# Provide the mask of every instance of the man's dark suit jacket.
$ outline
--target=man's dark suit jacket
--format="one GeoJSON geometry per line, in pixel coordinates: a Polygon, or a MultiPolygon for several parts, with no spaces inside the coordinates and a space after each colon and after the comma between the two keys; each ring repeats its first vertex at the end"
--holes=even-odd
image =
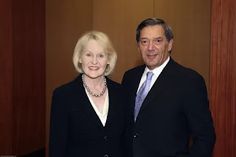
{"type": "Polygon", "coordinates": [[[53,94],[52,103],[51,117],[50,134],[50,138],[49,151],[50,157],[123,157],[123,153],[125,153],[124,146],[124,134],[126,127],[126,122],[127,122],[125,113],[126,113],[125,105],[127,104],[125,100],[125,94],[120,84],[116,83],[111,80],[107,78],[107,84],[109,95],[109,108],[108,115],[106,123],[104,127],[90,103],[83,86],[82,80],[80,75],[73,81],[56,89],[53,94]]]}
{"type": "MultiPolygon", "coordinates": [[[[184,67],[178,64],[172,59],[170,60],[159,76],[149,92],[143,103],[137,118],[136,122],[133,122],[133,156],[136,157],[210,157],[211,155],[215,140],[215,134],[208,101],[207,92],[203,78],[199,74],[192,70],[184,67]],[[189,142],[190,136],[191,138],[190,145],[189,142]]],[[[140,80],[145,68],[145,64],[130,70],[125,73],[122,82],[124,86],[129,93],[129,102],[131,105],[131,111],[133,115],[136,94],[140,80]]]]}

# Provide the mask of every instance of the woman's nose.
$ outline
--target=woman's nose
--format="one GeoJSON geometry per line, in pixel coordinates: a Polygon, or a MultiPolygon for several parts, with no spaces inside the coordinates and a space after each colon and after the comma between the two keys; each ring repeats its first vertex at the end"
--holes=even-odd
{"type": "Polygon", "coordinates": [[[97,58],[98,57],[94,56],[92,62],[93,64],[97,64],[97,58]]]}

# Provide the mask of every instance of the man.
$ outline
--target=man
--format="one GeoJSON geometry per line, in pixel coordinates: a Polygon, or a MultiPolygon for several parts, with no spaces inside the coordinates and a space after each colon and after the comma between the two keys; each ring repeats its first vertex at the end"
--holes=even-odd
{"type": "Polygon", "coordinates": [[[210,157],[215,143],[215,134],[211,114],[209,109],[209,105],[206,87],[203,77],[193,70],[184,67],[175,62],[170,56],[173,43],[173,34],[171,28],[166,24],[164,20],[155,18],[148,18],[141,22],[136,29],[136,41],[143,60],[145,64],[134,68],[124,73],[122,83],[130,95],[129,95],[132,113],[133,153],[133,157],[210,157]]]}

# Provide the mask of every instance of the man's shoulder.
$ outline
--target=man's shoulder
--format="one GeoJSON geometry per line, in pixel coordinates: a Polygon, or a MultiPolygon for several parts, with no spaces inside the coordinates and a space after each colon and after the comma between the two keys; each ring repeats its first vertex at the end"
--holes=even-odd
{"type": "Polygon", "coordinates": [[[186,80],[187,83],[190,80],[204,80],[203,76],[198,72],[191,67],[188,67],[184,65],[178,63],[172,60],[173,61],[169,67],[166,69],[172,72],[170,72],[173,78],[181,78],[182,80],[186,80]]]}
{"type": "Polygon", "coordinates": [[[174,67],[175,71],[176,72],[181,74],[182,73],[192,75],[200,75],[200,73],[199,73],[191,67],[190,67],[180,64],[177,62],[173,60],[172,61],[171,66],[174,67]]]}

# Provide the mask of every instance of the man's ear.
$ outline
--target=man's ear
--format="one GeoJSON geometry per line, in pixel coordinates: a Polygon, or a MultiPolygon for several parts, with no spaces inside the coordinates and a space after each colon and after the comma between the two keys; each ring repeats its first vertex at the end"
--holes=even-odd
{"type": "Polygon", "coordinates": [[[171,39],[168,44],[168,51],[170,52],[171,51],[173,46],[173,41],[174,43],[173,39],[171,39]]]}

